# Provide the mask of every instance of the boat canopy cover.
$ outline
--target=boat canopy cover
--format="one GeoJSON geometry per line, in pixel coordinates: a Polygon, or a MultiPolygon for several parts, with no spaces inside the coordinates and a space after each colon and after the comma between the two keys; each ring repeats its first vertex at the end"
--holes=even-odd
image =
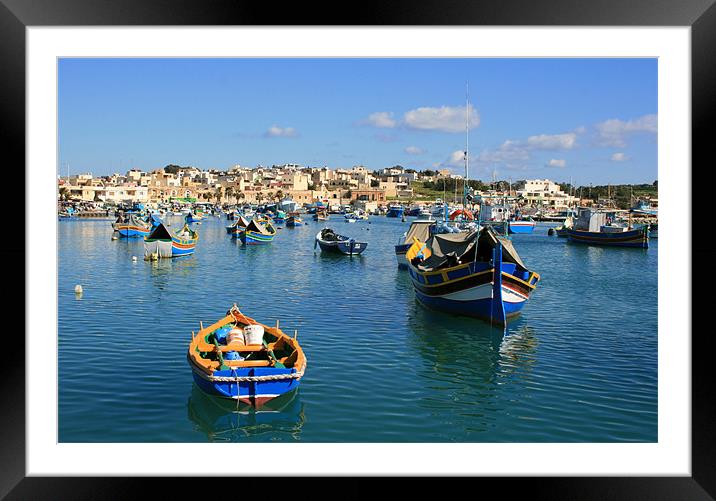
{"type": "Polygon", "coordinates": [[[502,262],[510,262],[526,269],[517,252],[509,239],[499,236],[491,226],[485,226],[482,230],[456,233],[436,234],[427,240],[427,246],[432,254],[418,265],[418,269],[425,272],[433,271],[438,269],[456,266],[463,263],[475,260],[483,262],[491,261],[493,251],[498,241],[502,244],[502,262]]]}
{"type": "Polygon", "coordinates": [[[236,220],[231,226],[232,228],[241,227],[248,227],[250,221],[243,216],[239,216],[236,220]]]}
{"type": "Polygon", "coordinates": [[[490,258],[493,256],[491,254],[498,240],[502,245],[502,261],[505,262],[514,263],[525,269],[526,268],[520,257],[514,247],[511,240],[498,235],[492,227],[487,226],[481,230],[478,242],[478,247],[483,248],[488,247],[490,258]]]}
{"type": "Polygon", "coordinates": [[[265,225],[256,221],[252,219],[247,225],[246,228],[247,231],[252,231],[266,235],[271,235],[272,233],[267,229],[265,225]]]}
{"type": "Polygon", "coordinates": [[[477,231],[469,232],[436,234],[429,238],[426,243],[431,252],[430,256],[417,266],[422,271],[433,271],[445,267],[449,267],[457,265],[460,258],[474,248],[477,238],[477,231]]]}
{"type": "Polygon", "coordinates": [[[163,223],[159,223],[147,237],[146,236],[147,240],[170,240],[171,242],[172,237],[170,232],[163,223]]]}
{"type": "Polygon", "coordinates": [[[430,227],[436,224],[434,221],[413,221],[406,235],[404,240],[404,244],[408,244],[413,242],[413,237],[417,238],[418,240],[423,242],[427,240],[430,236],[430,227]]]}
{"type": "Polygon", "coordinates": [[[126,223],[132,226],[147,227],[147,223],[141,219],[138,215],[134,213],[130,213],[126,219],[126,223]]]}

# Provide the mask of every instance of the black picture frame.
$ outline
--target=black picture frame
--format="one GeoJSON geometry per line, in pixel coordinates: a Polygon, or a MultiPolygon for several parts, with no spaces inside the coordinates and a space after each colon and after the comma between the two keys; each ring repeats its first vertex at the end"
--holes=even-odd
{"type": "MultiPolygon", "coordinates": [[[[704,165],[691,171],[691,180],[698,174],[698,185],[713,185],[713,160],[707,157],[709,122],[714,122],[716,79],[716,0],[633,0],[597,0],[577,2],[568,0],[479,2],[467,0],[438,0],[348,3],[327,13],[334,18],[326,19],[326,6],[294,3],[277,8],[275,4],[232,0],[201,1],[145,0],[0,0],[0,65],[3,74],[0,89],[0,140],[5,158],[16,158],[16,165],[25,164],[25,28],[30,26],[241,25],[417,25],[488,26],[691,26],[692,112],[692,165],[704,165]]],[[[651,500],[712,499],[716,492],[715,435],[712,423],[716,422],[709,344],[713,331],[699,322],[703,317],[692,315],[692,477],[478,478],[480,492],[494,485],[504,496],[532,499],[647,499],[651,500]]],[[[130,498],[138,495],[140,482],[156,484],[165,497],[179,492],[188,494],[200,484],[187,478],[135,478],[25,477],[25,357],[17,356],[4,360],[0,436],[0,495],[9,499],[41,499],[130,498]]],[[[713,293],[706,290],[702,281],[692,280],[692,313],[703,311],[713,293]]],[[[342,479],[340,498],[373,491],[370,480],[342,479]]],[[[716,252],[710,248],[710,239],[692,238],[692,263],[707,262],[716,252]]],[[[25,256],[24,238],[15,237],[3,247],[6,259],[23,260],[25,256]]],[[[709,214],[709,199],[693,195],[691,213],[695,216],[709,214]]],[[[684,221],[695,230],[672,238],[690,239],[697,234],[697,223],[684,221]]],[[[24,309],[25,295],[15,294],[16,310],[24,309]]],[[[424,483],[414,478],[410,485],[422,489],[424,483]]],[[[690,166],[667,166],[685,172],[690,166]]],[[[207,483],[217,486],[220,482],[206,478],[207,483]]],[[[475,493],[478,487],[471,483],[468,488],[475,493]]]]}

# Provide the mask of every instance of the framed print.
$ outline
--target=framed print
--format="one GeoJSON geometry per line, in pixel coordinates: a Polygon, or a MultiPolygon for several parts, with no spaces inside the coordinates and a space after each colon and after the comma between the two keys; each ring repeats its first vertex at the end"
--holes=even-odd
{"type": "Polygon", "coordinates": [[[25,248],[18,237],[8,246],[11,258],[26,254],[25,346],[7,359],[2,494],[14,499],[127,495],[139,476],[376,476],[479,477],[496,485],[506,475],[537,498],[711,499],[713,492],[713,399],[707,370],[709,328],[695,324],[694,305],[711,296],[692,275],[713,253],[701,229],[709,197],[691,189],[692,178],[707,187],[711,170],[690,166],[705,163],[706,127],[714,109],[716,7],[705,1],[662,5],[572,4],[480,6],[463,1],[446,9],[433,2],[365,9],[349,22],[297,25],[291,10],[272,13],[230,2],[174,9],[164,5],[20,2],[4,1],[0,14],[4,43],[3,143],[26,167],[25,248]]]}

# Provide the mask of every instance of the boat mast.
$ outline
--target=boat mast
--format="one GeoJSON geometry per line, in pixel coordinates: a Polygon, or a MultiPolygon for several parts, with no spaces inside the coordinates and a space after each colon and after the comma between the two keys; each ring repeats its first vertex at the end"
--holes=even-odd
{"type": "Polygon", "coordinates": [[[465,174],[463,186],[463,210],[467,210],[467,185],[469,174],[469,154],[468,156],[469,148],[469,101],[468,84],[466,81],[466,139],[465,162],[465,174]]]}

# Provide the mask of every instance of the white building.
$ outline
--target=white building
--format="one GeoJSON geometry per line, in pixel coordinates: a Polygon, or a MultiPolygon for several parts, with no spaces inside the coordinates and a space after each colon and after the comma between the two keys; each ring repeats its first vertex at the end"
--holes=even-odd
{"type": "Polygon", "coordinates": [[[516,194],[524,199],[529,206],[544,206],[558,208],[564,208],[573,206],[577,204],[578,198],[563,192],[557,184],[547,179],[538,179],[534,180],[526,180],[523,187],[517,190],[516,194]]]}

